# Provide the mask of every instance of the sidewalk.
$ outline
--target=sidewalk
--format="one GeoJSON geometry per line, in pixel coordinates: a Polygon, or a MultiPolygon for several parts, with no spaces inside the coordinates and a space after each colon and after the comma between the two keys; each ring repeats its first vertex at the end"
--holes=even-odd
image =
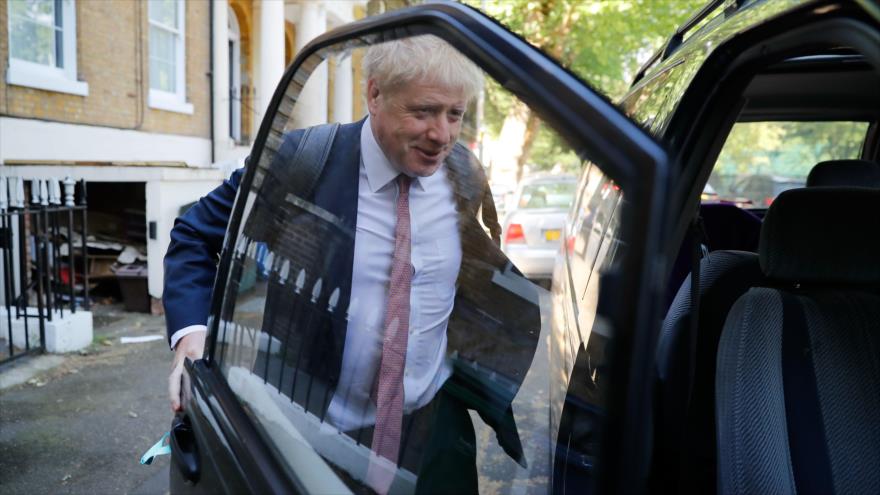
{"type": "MultiPolygon", "coordinates": [[[[169,456],[160,457],[150,466],[139,465],[140,456],[170,427],[171,415],[167,398],[167,376],[172,356],[165,341],[164,318],[155,316],[123,312],[117,307],[96,307],[94,344],[85,352],[61,355],[62,359],[43,356],[25,359],[50,362],[51,368],[38,373],[24,383],[0,390],[0,485],[4,494],[56,493],[100,493],[165,494],[168,490],[169,456]],[[120,344],[120,336],[162,335],[162,340],[143,343],[120,344]]],[[[5,367],[0,373],[6,378],[17,370],[5,367]]]]}

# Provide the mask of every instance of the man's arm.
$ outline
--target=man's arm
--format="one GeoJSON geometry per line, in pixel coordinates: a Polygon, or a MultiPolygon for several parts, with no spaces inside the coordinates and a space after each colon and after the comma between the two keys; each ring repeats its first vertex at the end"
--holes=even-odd
{"type": "Polygon", "coordinates": [[[204,351],[207,319],[210,311],[211,293],[216,275],[218,258],[226,231],[232,208],[244,169],[238,169],[232,176],[177,219],[171,233],[171,240],[164,262],[165,271],[163,297],[169,343],[175,354],[169,379],[169,393],[172,410],[176,412],[181,409],[180,390],[184,359],[188,357],[193,360],[201,358],[204,351]]]}
{"type": "Polygon", "coordinates": [[[189,327],[206,324],[210,309],[210,299],[216,273],[218,258],[243,170],[239,169],[226,181],[206,196],[175,221],[171,234],[171,241],[164,260],[164,286],[163,295],[169,343],[174,347],[176,333],[189,327]]]}

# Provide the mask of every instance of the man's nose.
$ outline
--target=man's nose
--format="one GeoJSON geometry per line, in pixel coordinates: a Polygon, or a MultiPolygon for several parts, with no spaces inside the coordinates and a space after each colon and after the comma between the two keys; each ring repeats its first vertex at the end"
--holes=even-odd
{"type": "Polygon", "coordinates": [[[439,144],[444,145],[448,144],[451,138],[450,135],[450,125],[445,114],[441,114],[432,119],[428,129],[427,136],[430,140],[439,144]]]}

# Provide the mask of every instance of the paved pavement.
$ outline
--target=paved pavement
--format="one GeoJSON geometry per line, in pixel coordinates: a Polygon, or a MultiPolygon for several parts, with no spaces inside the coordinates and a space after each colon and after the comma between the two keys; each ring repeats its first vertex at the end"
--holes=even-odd
{"type": "Polygon", "coordinates": [[[120,307],[105,306],[95,308],[95,337],[93,345],[84,353],[65,354],[47,370],[39,370],[32,360],[47,362],[44,358],[25,358],[25,363],[16,363],[14,369],[0,367],[0,378],[7,378],[31,368],[35,374],[23,383],[0,390],[0,492],[6,495],[42,493],[147,494],[163,494],[168,492],[169,456],[161,456],[149,466],[139,465],[140,456],[168,430],[172,418],[166,396],[166,382],[171,356],[164,339],[145,343],[120,344],[121,336],[164,335],[164,318],[155,316],[123,312],[120,307]]]}

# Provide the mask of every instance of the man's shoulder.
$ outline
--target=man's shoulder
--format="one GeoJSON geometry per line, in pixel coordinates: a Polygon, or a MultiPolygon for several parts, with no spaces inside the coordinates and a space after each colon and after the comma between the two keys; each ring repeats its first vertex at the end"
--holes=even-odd
{"type": "Polygon", "coordinates": [[[451,174],[454,182],[457,186],[460,192],[470,199],[475,200],[482,197],[482,193],[488,185],[488,180],[484,170],[479,160],[467,147],[460,143],[456,143],[453,148],[446,162],[448,170],[451,174]]]}
{"type": "MultiPolygon", "coordinates": [[[[284,134],[282,143],[278,148],[280,154],[284,155],[292,153],[296,150],[307,129],[315,128],[332,124],[322,124],[313,126],[291,130],[284,134]]],[[[346,124],[340,124],[334,138],[334,144],[343,144],[347,145],[351,142],[359,142],[360,130],[364,121],[358,121],[346,124]]]]}

